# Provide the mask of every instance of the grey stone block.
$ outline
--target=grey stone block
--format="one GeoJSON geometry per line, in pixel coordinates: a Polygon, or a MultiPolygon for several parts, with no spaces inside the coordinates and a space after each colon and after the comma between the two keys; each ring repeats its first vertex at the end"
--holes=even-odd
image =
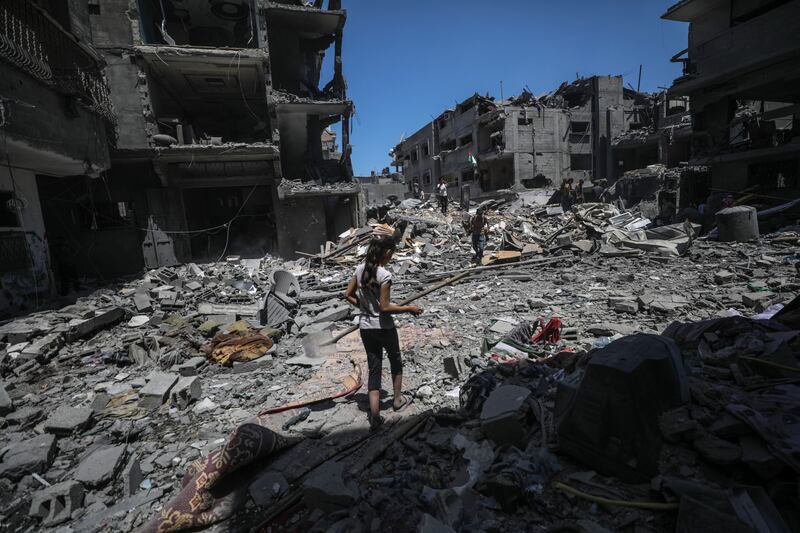
{"type": "Polygon", "coordinates": [[[26,475],[34,473],[40,474],[46,471],[56,456],[57,448],[55,436],[48,434],[43,434],[12,446],[3,456],[3,460],[0,464],[0,477],[5,477],[17,481],[26,475]]]}
{"type": "Polygon", "coordinates": [[[180,364],[177,369],[180,375],[185,377],[198,375],[199,370],[206,362],[206,358],[198,356],[189,359],[180,364]]]}
{"type": "Polygon", "coordinates": [[[148,377],[148,382],[139,392],[140,399],[139,406],[145,409],[154,409],[160,407],[167,399],[172,388],[177,382],[180,377],[176,374],[172,374],[160,372],[152,372],[148,377]]]}
{"type": "Polygon", "coordinates": [[[528,388],[514,385],[505,385],[497,388],[491,393],[485,402],[481,414],[481,425],[484,432],[491,440],[500,445],[505,444],[512,444],[522,448],[529,429],[526,419],[531,412],[530,406],[528,402],[531,392],[528,388]]]}
{"type": "Polygon", "coordinates": [[[171,403],[181,409],[185,409],[192,402],[200,399],[201,395],[201,388],[200,379],[194,376],[180,378],[170,392],[171,403]]]}
{"type": "Polygon", "coordinates": [[[84,490],[82,485],[74,481],[66,481],[46,488],[34,494],[31,503],[29,515],[42,518],[41,526],[53,526],[71,519],[72,512],[83,506],[84,496],[84,490]]]}
{"type": "Polygon", "coordinates": [[[75,432],[80,432],[86,429],[91,423],[93,412],[91,408],[78,408],[66,406],[59,406],[45,421],[44,428],[46,432],[58,435],[69,435],[75,432]]]}
{"type": "Polygon", "coordinates": [[[125,445],[118,445],[99,448],[88,455],[80,464],[76,470],[74,478],[87,486],[96,487],[103,486],[113,479],[124,458],[126,447],[125,445]]]}

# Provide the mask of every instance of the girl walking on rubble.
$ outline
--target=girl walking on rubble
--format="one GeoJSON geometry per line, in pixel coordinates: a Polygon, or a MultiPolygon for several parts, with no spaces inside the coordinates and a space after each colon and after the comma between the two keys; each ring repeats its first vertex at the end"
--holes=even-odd
{"type": "Polygon", "coordinates": [[[367,356],[368,370],[368,388],[370,429],[375,430],[385,421],[380,415],[380,395],[383,351],[386,351],[390,364],[393,387],[393,407],[396,412],[406,407],[411,400],[402,395],[402,362],[398,335],[392,315],[400,313],[410,313],[417,317],[423,310],[415,305],[402,306],[391,303],[391,288],[392,274],[384,267],[391,259],[397,246],[393,237],[380,237],[373,240],[369,245],[364,263],[357,267],[345,293],[345,298],[353,305],[360,309],[360,333],[367,356]]]}

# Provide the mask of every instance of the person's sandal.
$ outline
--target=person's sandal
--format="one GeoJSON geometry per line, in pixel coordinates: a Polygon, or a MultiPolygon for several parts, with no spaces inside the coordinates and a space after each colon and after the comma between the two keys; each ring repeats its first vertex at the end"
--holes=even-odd
{"type": "Polygon", "coordinates": [[[378,415],[377,417],[371,417],[370,415],[369,419],[370,431],[377,431],[383,424],[385,420],[382,416],[378,415]]]}
{"type": "Polygon", "coordinates": [[[395,412],[399,412],[403,410],[411,404],[411,400],[406,396],[402,395],[404,396],[401,396],[403,401],[399,407],[393,405],[393,409],[395,412]]]}

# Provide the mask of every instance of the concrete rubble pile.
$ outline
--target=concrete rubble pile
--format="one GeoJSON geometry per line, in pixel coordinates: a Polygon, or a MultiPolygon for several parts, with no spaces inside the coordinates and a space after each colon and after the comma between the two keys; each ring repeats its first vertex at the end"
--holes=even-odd
{"type": "Polygon", "coordinates": [[[195,462],[222,448],[237,427],[253,418],[291,443],[274,455],[239,468],[211,499],[226,499],[227,513],[211,520],[224,530],[321,531],[521,531],[525,530],[614,531],[679,530],[789,531],[798,529],[798,442],[800,323],[798,319],[797,234],[788,230],[745,243],[698,240],[695,225],[651,227],[638,211],[622,211],[609,204],[579,204],[570,211],[520,198],[491,202],[489,246],[482,265],[470,268],[470,242],[460,211],[445,216],[431,206],[396,207],[380,222],[345,232],[319,254],[294,261],[229,258],[224,262],[156,269],[137,280],[99,290],[62,309],[36,313],[0,324],[0,521],[12,530],[111,531],[146,530],[184,489],[181,480],[195,462]],[[397,317],[404,361],[404,389],[414,402],[399,414],[384,406],[387,423],[379,432],[368,431],[366,392],[357,373],[366,371],[366,359],[357,332],[342,339],[331,353],[315,360],[303,353],[305,339],[346,329],[357,316],[340,296],[375,229],[398,237],[400,244],[391,265],[396,300],[469,267],[472,273],[461,281],[423,299],[421,318],[397,317]],[[343,395],[340,381],[351,372],[354,380],[343,395]]]}

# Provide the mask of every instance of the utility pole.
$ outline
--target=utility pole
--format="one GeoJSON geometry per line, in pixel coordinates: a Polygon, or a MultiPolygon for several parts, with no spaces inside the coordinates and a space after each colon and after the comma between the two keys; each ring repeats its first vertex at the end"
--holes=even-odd
{"type": "Polygon", "coordinates": [[[642,73],[642,68],[643,66],[644,65],[640,64],[639,69],[638,79],[636,91],[639,92],[640,92],[640,88],[642,73]]]}

